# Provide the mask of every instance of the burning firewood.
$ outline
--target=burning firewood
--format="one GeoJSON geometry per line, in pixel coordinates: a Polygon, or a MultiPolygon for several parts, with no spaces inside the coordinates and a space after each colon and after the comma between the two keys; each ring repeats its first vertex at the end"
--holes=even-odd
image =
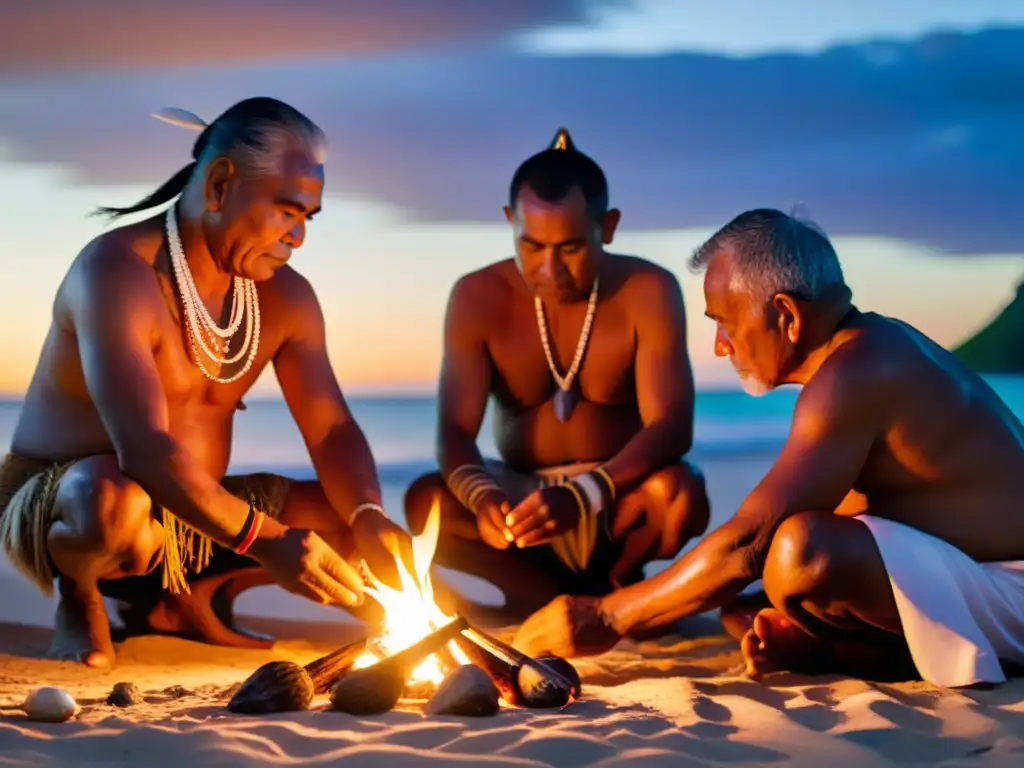
{"type": "Polygon", "coordinates": [[[472,662],[487,672],[506,701],[513,705],[537,708],[553,708],[563,706],[572,699],[580,697],[581,681],[574,667],[567,661],[558,657],[548,657],[544,659],[534,659],[511,646],[471,626],[465,630],[458,642],[459,647],[472,662]]]}
{"type": "Polygon", "coordinates": [[[364,638],[343,647],[302,667],[292,661],[274,661],[263,665],[252,674],[233,695],[227,706],[231,712],[246,714],[267,714],[279,712],[304,710],[308,708],[314,696],[328,692],[337,680],[349,670],[355,661],[365,650],[368,641],[364,638]]]}
{"type": "Polygon", "coordinates": [[[333,688],[331,700],[333,709],[355,715],[380,714],[393,708],[401,697],[411,674],[424,659],[437,652],[469,626],[464,618],[456,618],[409,647],[383,660],[364,668],[355,670],[339,680],[333,688]]]}

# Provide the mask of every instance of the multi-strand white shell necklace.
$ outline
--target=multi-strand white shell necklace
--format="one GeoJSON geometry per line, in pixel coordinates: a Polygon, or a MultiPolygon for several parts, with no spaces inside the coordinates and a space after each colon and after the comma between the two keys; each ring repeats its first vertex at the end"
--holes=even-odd
{"type": "Polygon", "coordinates": [[[257,291],[254,281],[236,276],[232,286],[232,308],[227,327],[220,327],[208,311],[198,291],[183,250],[176,219],[176,205],[167,210],[166,225],[169,253],[185,316],[186,329],[196,364],[206,377],[218,383],[232,383],[250,371],[258,349],[260,336],[260,315],[257,291]],[[204,357],[221,367],[236,364],[245,357],[245,364],[232,375],[225,378],[212,374],[204,363],[204,357]],[[231,342],[245,320],[245,334],[243,342],[234,355],[230,354],[231,342]]]}

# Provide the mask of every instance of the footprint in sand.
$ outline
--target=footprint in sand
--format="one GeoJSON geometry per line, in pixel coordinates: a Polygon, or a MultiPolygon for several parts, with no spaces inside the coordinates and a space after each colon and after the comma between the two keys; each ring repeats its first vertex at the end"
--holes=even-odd
{"type": "Polygon", "coordinates": [[[732,712],[728,707],[704,695],[696,694],[692,700],[694,712],[697,716],[703,720],[715,723],[728,723],[732,718],[732,712]]]}
{"type": "Polygon", "coordinates": [[[942,731],[943,721],[939,718],[908,705],[889,699],[881,699],[870,702],[869,708],[875,713],[891,722],[899,728],[911,730],[930,735],[937,735],[942,731]]]}

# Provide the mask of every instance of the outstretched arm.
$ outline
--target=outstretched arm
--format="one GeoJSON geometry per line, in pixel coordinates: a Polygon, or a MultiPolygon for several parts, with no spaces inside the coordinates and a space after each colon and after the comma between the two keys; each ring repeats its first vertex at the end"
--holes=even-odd
{"type": "Polygon", "coordinates": [[[648,276],[649,287],[643,285],[643,300],[638,308],[637,345],[635,364],[635,381],[639,411],[643,426],[604,467],[621,495],[638,485],[651,474],[678,460],[691,449],[693,434],[694,382],[687,346],[687,334],[684,302],[678,281],[667,273],[648,276]]]}
{"type": "Polygon", "coordinates": [[[400,558],[410,570],[412,565],[411,539],[387,515],[381,504],[381,493],[376,466],[366,437],[351,412],[336,379],[327,353],[325,325],[320,305],[310,284],[292,270],[279,273],[278,295],[274,298],[284,303],[280,315],[290,320],[288,336],[275,357],[275,370],[286,401],[305,442],[325,496],[339,518],[338,532],[350,526],[359,554],[377,577],[395,587],[400,584],[396,563],[400,558]]]}
{"type": "MultiPolygon", "coordinates": [[[[226,491],[219,482],[170,432],[167,399],[153,354],[157,313],[165,312],[165,302],[150,267],[132,254],[100,241],[84,254],[62,289],[76,333],[86,386],[115,450],[122,473],[139,483],[157,505],[173,510],[183,522],[220,544],[230,548],[246,521],[249,505],[226,491]]],[[[268,518],[250,551],[257,558],[262,542],[282,535],[284,528],[268,518]]]]}
{"type": "Polygon", "coordinates": [[[318,478],[329,502],[346,524],[350,523],[354,511],[366,504],[381,505],[381,493],[376,466],[369,445],[361,428],[354,418],[338,383],[327,352],[325,325],[320,305],[312,286],[293,270],[279,273],[276,300],[282,302],[281,316],[288,318],[290,325],[286,339],[274,358],[275,371],[288,407],[302,435],[318,478]]]}
{"type": "Polygon", "coordinates": [[[603,600],[600,608],[606,620],[620,635],[662,625],[693,614],[718,608],[759,577],[776,528],[788,517],[802,511],[834,511],[849,492],[860,473],[884,419],[885,407],[880,394],[881,387],[863,381],[866,377],[849,366],[843,371],[827,363],[799,397],[790,434],[781,454],[766,476],[745,500],[734,517],[706,537],[668,569],[649,580],[613,593],[603,600]]]}

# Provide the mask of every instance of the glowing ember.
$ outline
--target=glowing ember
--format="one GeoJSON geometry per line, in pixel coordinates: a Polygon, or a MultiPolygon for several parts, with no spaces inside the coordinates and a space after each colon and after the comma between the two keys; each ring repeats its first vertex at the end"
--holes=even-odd
{"type": "MultiPolygon", "coordinates": [[[[352,666],[356,669],[363,668],[407,648],[450,621],[452,617],[445,615],[434,602],[430,571],[438,540],[440,521],[440,500],[435,498],[422,533],[412,539],[414,577],[400,560],[396,561],[401,588],[396,590],[383,583],[367,571],[371,585],[366,590],[384,609],[384,624],[382,633],[376,641],[380,655],[368,652],[360,656],[352,666]]],[[[424,660],[414,671],[409,682],[439,684],[444,678],[446,671],[436,653],[424,660]]],[[[446,646],[459,664],[468,664],[469,660],[453,641],[446,646]]]]}

